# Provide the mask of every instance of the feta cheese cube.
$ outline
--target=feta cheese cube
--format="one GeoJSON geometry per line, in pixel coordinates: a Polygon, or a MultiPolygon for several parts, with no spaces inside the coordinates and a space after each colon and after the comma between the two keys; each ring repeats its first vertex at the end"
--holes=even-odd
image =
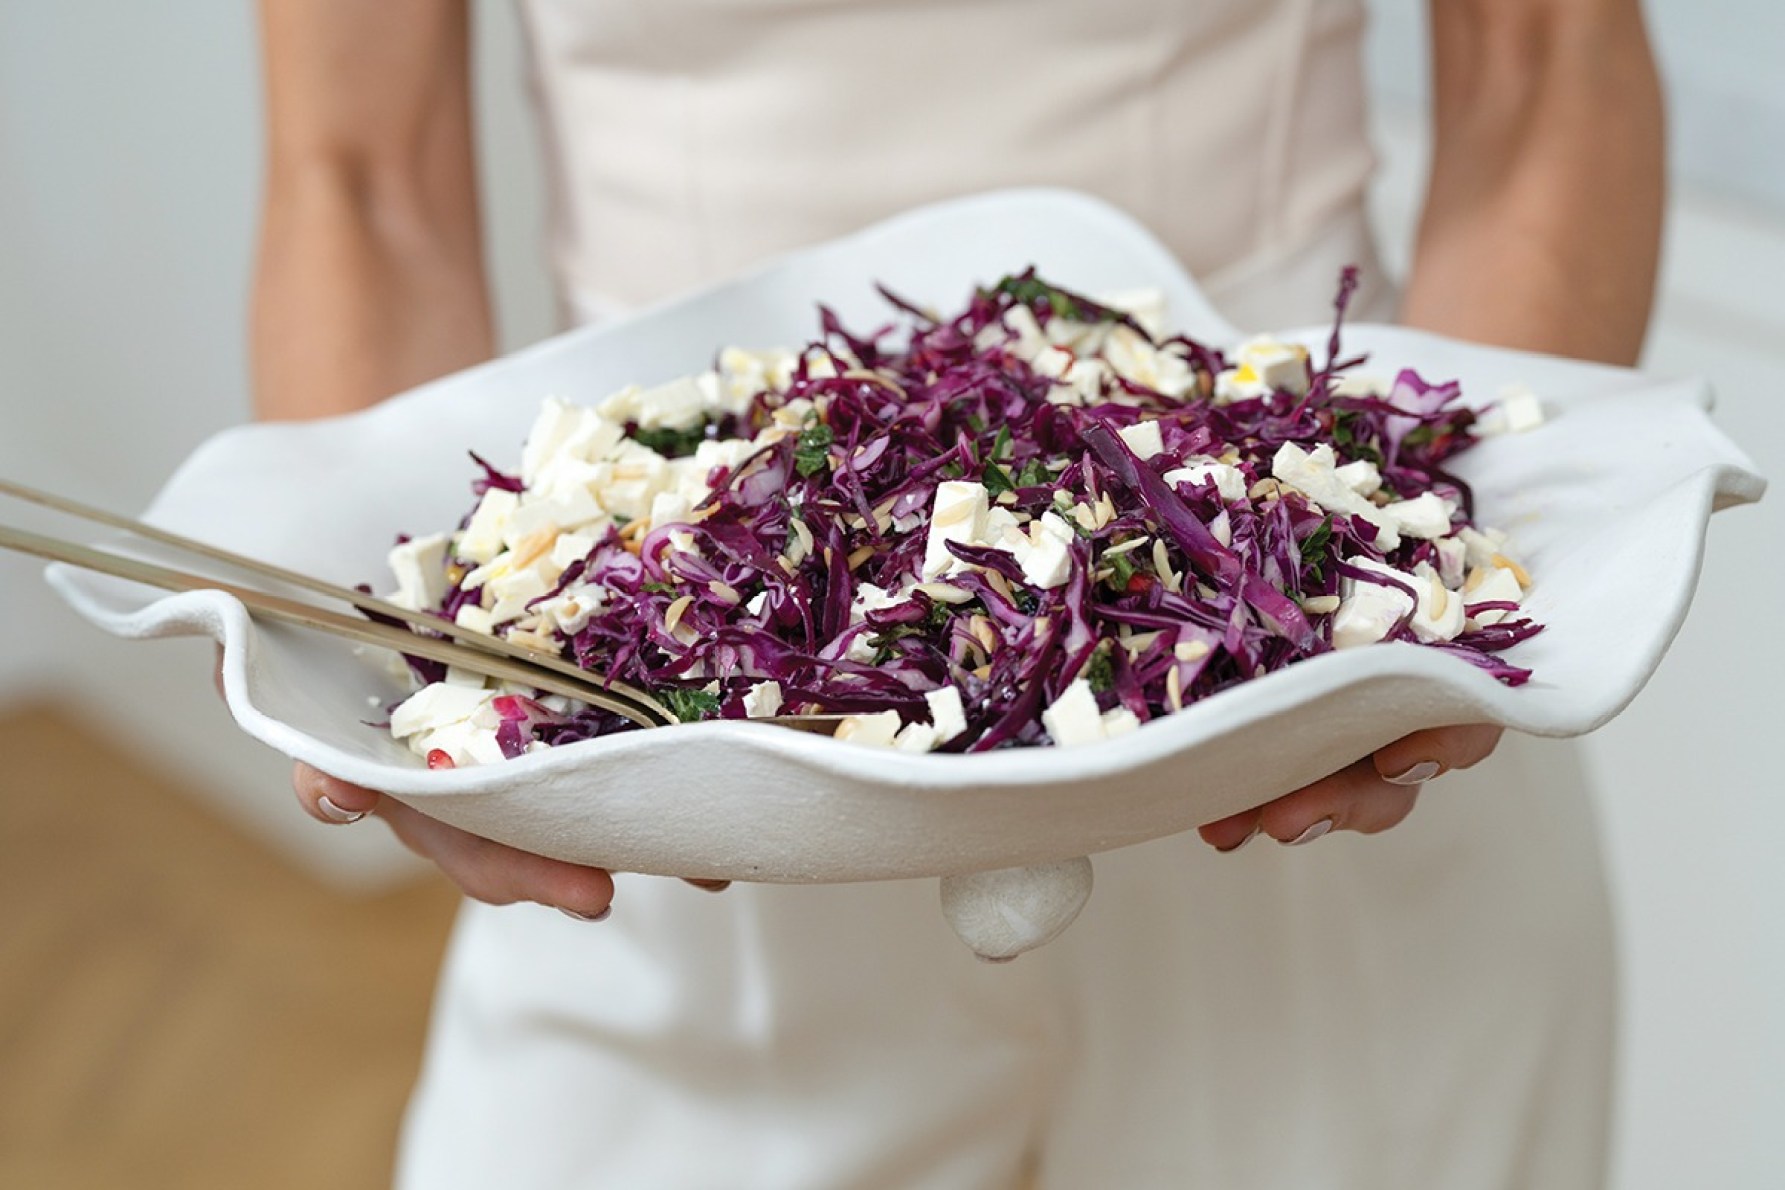
{"type": "Polygon", "coordinates": [[[1143,462],[1163,452],[1164,448],[1160,424],[1155,420],[1149,419],[1135,422],[1118,430],[1118,436],[1133,454],[1143,462]]]}
{"type": "Polygon", "coordinates": [[[425,686],[396,707],[391,714],[391,733],[398,738],[404,738],[470,719],[477,711],[488,705],[495,696],[495,692],[483,688],[481,684],[475,687],[437,682],[425,686]]]}
{"type": "Polygon", "coordinates": [[[436,608],[444,597],[446,589],[445,571],[447,539],[444,533],[414,539],[393,548],[388,555],[389,565],[397,581],[397,590],[387,598],[390,602],[412,611],[436,608]]]}
{"type": "Polygon", "coordinates": [[[683,377],[638,393],[633,399],[634,419],[641,430],[689,429],[702,423],[708,414],[708,402],[699,384],[692,377],[683,377]]]}
{"type": "Polygon", "coordinates": [[[1478,417],[1474,432],[1479,436],[1491,436],[1496,434],[1525,432],[1539,427],[1545,423],[1546,417],[1541,401],[1533,391],[1524,385],[1512,384],[1500,388],[1497,402],[1478,417]]]}
{"type": "Polygon", "coordinates": [[[1413,577],[1413,585],[1419,594],[1417,604],[1409,624],[1416,636],[1425,641],[1447,641],[1455,638],[1463,629],[1465,621],[1464,603],[1461,597],[1449,592],[1430,565],[1422,564],[1413,577]]]}
{"type": "Polygon", "coordinates": [[[966,731],[967,727],[963,703],[959,689],[951,684],[926,693],[925,698],[929,708],[931,723],[937,734],[937,744],[946,743],[966,731]]]}
{"type": "Polygon", "coordinates": [[[1059,697],[1042,712],[1043,726],[1056,745],[1065,747],[1096,742],[1105,738],[1104,721],[1095,696],[1086,680],[1081,678],[1073,680],[1059,697]]]}
{"type": "Polygon", "coordinates": [[[1382,478],[1376,465],[1369,460],[1359,459],[1337,467],[1336,473],[1340,479],[1358,495],[1366,498],[1375,494],[1382,487],[1382,478]]]}
{"type": "Polygon", "coordinates": [[[947,542],[974,544],[983,529],[989,502],[989,493],[981,484],[963,481],[944,481],[938,485],[933,504],[923,568],[923,578],[933,579],[965,569],[966,565],[947,550],[947,542]]]}
{"type": "Polygon", "coordinates": [[[1240,501],[1246,497],[1247,485],[1244,473],[1232,465],[1211,460],[1192,464],[1166,472],[1163,477],[1166,482],[1174,486],[1185,483],[1196,487],[1212,481],[1221,499],[1230,502],[1240,501]]]}
{"type": "MultiPolygon", "coordinates": [[[[1471,585],[1458,600],[1472,606],[1489,603],[1523,603],[1524,591],[1515,574],[1510,569],[1494,566],[1476,572],[1471,578],[1471,585]]],[[[1476,624],[1482,626],[1496,625],[1513,613],[1503,609],[1484,609],[1469,617],[1476,624]]]]}
{"type": "Polygon", "coordinates": [[[456,556],[480,564],[485,564],[493,560],[503,549],[505,531],[519,504],[519,498],[515,493],[499,488],[490,488],[485,492],[464,531],[460,536],[455,550],[456,556]]]}
{"type": "Polygon", "coordinates": [[[1030,524],[1027,539],[1021,539],[1013,550],[1026,580],[1034,586],[1045,589],[1054,589],[1064,584],[1071,575],[1070,545],[1074,532],[1061,517],[1049,510],[1030,524]]]}
{"type": "Polygon", "coordinates": [[[897,711],[887,710],[877,713],[851,715],[842,720],[839,724],[834,738],[870,746],[883,747],[892,747],[902,724],[897,711]]]}
{"type": "Polygon", "coordinates": [[[1131,316],[1149,336],[1155,339],[1163,337],[1166,331],[1167,299],[1163,290],[1154,287],[1109,291],[1095,296],[1094,300],[1106,307],[1131,316]]]}
{"type": "Polygon", "coordinates": [[[1400,533],[1396,520],[1356,492],[1337,474],[1336,457],[1331,447],[1323,444],[1307,452],[1293,442],[1285,442],[1273,458],[1272,475],[1281,483],[1297,491],[1322,510],[1362,517],[1377,528],[1377,545],[1386,552],[1400,546],[1400,533]]]}
{"type": "Polygon", "coordinates": [[[745,694],[742,701],[745,714],[747,718],[768,718],[777,715],[783,706],[783,691],[778,681],[770,680],[754,684],[745,694]]]}
{"type": "Polygon", "coordinates": [[[1447,537],[1451,532],[1451,518],[1456,506],[1429,490],[1413,499],[1393,502],[1383,507],[1381,511],[1392,520],[1399,533],[1404,536],[1432,540],[1447,537]]]}
{"type": "MultiPolygon", "coordinates": [[[[1346,577],[1340,584],[1341,601],[1332,622],[1334,648],[1341,649],[1376,643],[1382,640],[1394,626],[1416,609],[1416,599],[1400,589],[1372,582],[1346,577]]],[[[1418,589],[1412,577],[1392,567],[1361,557],[1346,559],[1350,565],[1383,574],[1414,590],[1418,589]]]]}
{"type": "Polygon", "coordinates": [[[935,747],[938,740],[938,734],[933,726],[918,722],[913,722],[903,727],[897,734],[894,741],[894,746],[902,751],[923,753],[930,751],[935,747]]]}
{"type": "Polygon", "coordinates": [[[495,621],[491,613],[475,603],[467,602],[457,610],[454,619],[456,625],[470,631],[486,634],[493,634],[495,629],[495,621]]]}

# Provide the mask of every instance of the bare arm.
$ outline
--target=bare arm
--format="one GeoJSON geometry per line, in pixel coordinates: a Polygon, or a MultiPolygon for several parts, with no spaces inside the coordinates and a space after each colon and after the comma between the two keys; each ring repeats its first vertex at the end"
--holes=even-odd
{"type": "Polygon", "coordinates": [[[1664,197],[1663,100],[1638,0],[1431,0],[1435,134],[1432,174],[1403,311],[1403,321],[1459,337],[1610,362],[1634,363],[1643,342],[1655,287],[1664,197]]]}
{"type": "MultiPolygon", "coordinates": [[[[466,0],[262,0],[269,156],[252,325],[253,382],[258,415],[267,418],[308,418],[360,409],[404,388],[489,356],[492,339],[482,261],[471,130],[466,0]]],[[[317,820],[342,825],[376,813],[408,847],[431,860],[469,896],[491,902],[538,901],[587,919],[601,915],[614,893],[609,874],[525,853],[458,831],[378,792],[345,784],[300,763],[293,780],[300,803],[317,820]]]]}
{"type": "Polygon", "coordinates": [[[252,377],[258,416],[296,420],[359,409],[410,386],[490,355],[492,339],[482,260],[471,132],[468,11],[464,0],[262,0],[268,157],[252,316],[252,377]]]}
{"type": "MultiPolygon", "coordinates": [[[[1432,176],[1402,315],[1405,322],[1462,338],[1611,362],[1632,363],[1641,349],[1653,296],[1664,193],[1660,91],[1637,0],[1431,0],[1435,82],[1435,140],[1432,176]]],[[[1259,832],[1284,842],[1306,842],[1330,830],[1380,831],[1397,824],[1413,809],[1420,782],[1482,761],[1498,745],[1498,728],[1463,726],[1417,732],[1320,781],[1257,808],[1200,828],[1205,841],[1230,851],[1259,832]]]]}

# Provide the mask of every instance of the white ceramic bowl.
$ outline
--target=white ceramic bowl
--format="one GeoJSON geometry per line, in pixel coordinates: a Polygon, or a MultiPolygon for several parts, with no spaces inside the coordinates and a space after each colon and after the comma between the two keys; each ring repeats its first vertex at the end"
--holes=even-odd
{"type": "MultiPolygon", "coordinates": [[[[1537,584],[1528,609],[1549,628],[1511,654],[1537,675],[1527,687],[1509,690],[1459,659],[1406,644],[1325,655],[1221,694],[1118,740],[1070,750],[1025,749],[970,756],[896,754],[760,725],[728,721],[617,735],[488,766],[433,772],[366,720],[369,696],[388,701],[401,693],[381,666],[328,639],[250,622],[238,602],[213,591],[166,597],[137,586],[57,567],[50,581],[79,612],[120,636],[207,634],[223,643],[227,703],[243,729],[280,751],[351,781],[383,789],[452,824],[538,853],[630,871],[765,881],[841,881],[983,872],[1068,859],[1184,830],[1259,803],[1330,771],[1413,729],[1485,721],[1544,736],[1580,735],[1609,720],[1641,689],[1682,621],[1696,583],[1707,517],[1717,508],[1758,498],[1765,484],[1709,421],[1705,384],[1467,345],[1387,326],[1350,327],[1346,351],[1370,351],[1373,372],[1413,366],[1430,379],[1461,378],[1468,399],[1485,404],[1508,381],[1534,387],[1554,417],[1538,431],[1483,442],[1458,469],[1476,488],[1480,521],[1512,530],[1537,584]]],[[[455,522],[469,504],[467,447],[508,465],[544,396],[592,401],[628,382],[653,382],[705,368],[719,345],[798,345],[814,336],[818,301],[860,327],[886,318],[873,281],[944,309],[959,304],[972,286],[1033,263],[1058,282],[1090,292],[1157,285],[1169,294],[1173,324],[1223,344],[1236,338],[1164,247],[1120,212],[1080,195],[1017,190],[932,206],[786,259],[755,274],[601,328],[577,331],[422,387],[359,415],[306,425],[252,425],[222,433],[195,451],[146,513],[151,522],[336,581],[385,583],[384,553],[397,531],[427,532],[455,522]]],[[[1323,344],[1325,326],[1287,336],[1323,344]]]]}

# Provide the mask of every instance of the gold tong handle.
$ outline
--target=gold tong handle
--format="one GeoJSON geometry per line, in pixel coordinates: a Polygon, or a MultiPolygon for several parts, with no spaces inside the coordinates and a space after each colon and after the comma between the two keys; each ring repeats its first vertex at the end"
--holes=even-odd
{"type": "Polygon", "coordinates": [[[537,688],[613,712],[642,726],[655,727],[675,722],[673,715],[657,715],[650,705],[640,705],[619,692],[602,689],[586,679],[566,680],[563,676],[493,654],[380,623],[364,621],[300,602],[10,527],[0,525],[0,546],[170,591],[217,590],[233,596],[259,617],[330,634],[356,643],[386,648],[455,666],[488,677],[537,688]]]}
{"type": "MultiPolygon", "coordinates": [[[[423,631],[447,635],[471,649],[497,654],[556,673],[584,688],[592,685],[650,710],[660,724],[678,722],[673,713],[643,690],[580,667],[551,654],[517,645],[503,638],[466,629],[450,621],[404,608],[372,595],[239,554],[108,511],[0,478],[0,493],[72,516],[101,524],[266,578],[287,584],[349,604],[365,612],[393,619],[423,631]]],[[[402,650],[418,656],[428,655],[412,647],[402,650]]],[[[308,606],[287,601],[292,608],[308,606]]],[[[222,586],[205,580],[201,585],[222,586]]],[[[463,668],[475,668],[456,661],[463,668]]]]}

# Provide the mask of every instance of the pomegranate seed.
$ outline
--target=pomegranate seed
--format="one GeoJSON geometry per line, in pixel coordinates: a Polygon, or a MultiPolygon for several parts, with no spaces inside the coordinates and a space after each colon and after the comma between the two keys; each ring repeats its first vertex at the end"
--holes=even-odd
{"type": "Polygon", "coordinates": [[[444,750],[436,748],[429,751],[426,757],[426,763],[429,770],[451,769],[456,767],[452,756],[444,750]]]}

